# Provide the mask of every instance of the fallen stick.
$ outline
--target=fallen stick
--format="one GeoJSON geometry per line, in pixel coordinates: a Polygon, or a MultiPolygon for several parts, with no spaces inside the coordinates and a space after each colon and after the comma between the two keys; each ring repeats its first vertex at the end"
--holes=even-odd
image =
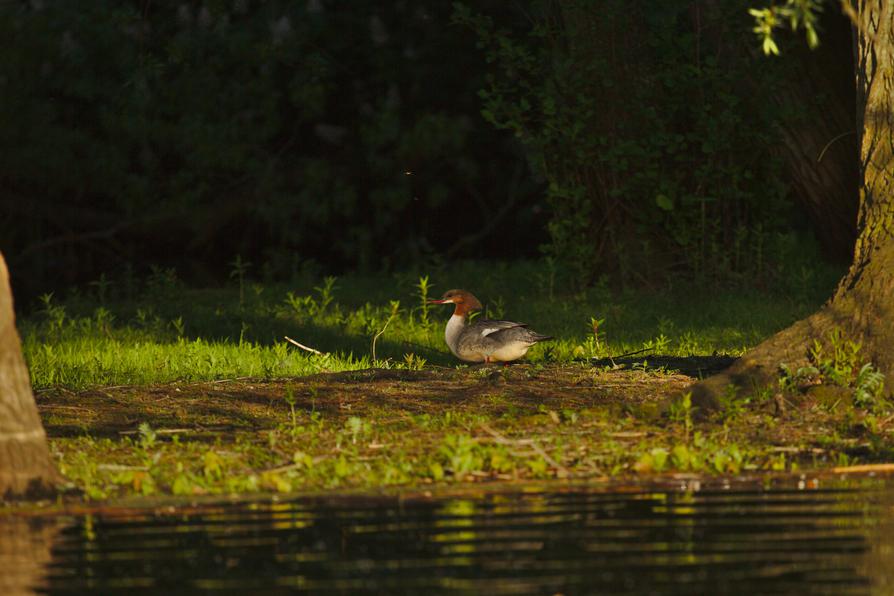
{"type": "MultiPolygon", "coordinates": [[[[169,428],[167,429],[153,429],[153,433],[157,435],[174,434],[193,432],[202,432],[202,429],[190,428],[169,428]]],[[[138,434],[142,431],[136,430],[127,430],[123,431],[119,431],[119,434],[124,435],[133,435],[138,434]]]]}
{"type": "Polygon", "coordinates": [[[878,472],[894,472],[894,463],[882,463],[880,464],[870,464],[838,467],[832,469],[832,473],[855,473],[878,472]]]}
{"type": "Polygon", "coordinates": [[[294,340],[287,336],[283,336],[285,340],[303,350],[319,355],[326,355],[320,351],[310,347],[304,345],[294,340]]]}
{"type": "Polygon", "coordinates": [[[397,313],[396,307],[392,312],[391,315],[384,325],[382,329],[375,334],[372,340],[371,347],[371,354],[373,366],[377,360],[376,355],[376,343],[378,338],[383,335],[390,323],[395,317],[397,313]]]}

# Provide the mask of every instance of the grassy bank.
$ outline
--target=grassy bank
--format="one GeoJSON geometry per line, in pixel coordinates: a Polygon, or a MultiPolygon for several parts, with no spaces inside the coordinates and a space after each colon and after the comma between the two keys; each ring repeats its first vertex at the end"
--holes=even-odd
{"type": "Polygon", "coordinates": [[[735,355],[818,306],[835,278],[817,273],[787,291],[683,286],[655,292],[597,287],[580,293],[562,290],[542,265],[487,266],[468,264],[432,276],[404,275],[297,280],[289,285],[255,284],[237,275],[232,286],[213,290],[184,288],[170,272],[159,272],[131,293],[103,282],[61,298],[47,297],[20,324],[39,406],[57,463],[74,488],[93,499],[138,495],[192,495],[361,489],[502,480],[571,479],[590,481],[671,473],[739,475],[826,468],[890,460],[894,454],[894,422],[869,369],[861,369],[858,347],[836,336],[829,352],[818,353],[816,372],[792,371],[778,390],[728,397],[725,410],[701,422],[683,392],[714,353],[735,355]],[[507,368],[460,366],[445,348],[442,331],[450,308],[429,307],[425,300],[455,286],[471,289],[489,306],[488,316],[522,320],[558,339],[533,350],[525,363],[507,368]],[[646,348],[645,362],[624,371],[590,360],[646,348]],[[287,343],[284,335],[322,352],[317,355],[287,343]]]}
{"type": "Polygon", "coordinates": [[[426,365],[455,366],[457,362],[444,346],[443,328],[450,308],[426,305],[425,300],[456,286],[474,291],[487,307],[486,316],[527,322],[536,330],[558,338],[531,351],[527,360],[534,363],[562,363],[621,354],[646,348],[658,354],[679,355],[726,353],[735,355],[815,308],[827,295],[836,274],[821,270],[801,272],[773,291],[734,287],[696,287],[687,283],[659,290],[624,290],[604,284],[578,293],[564,289],[548,266],[533,263],[484,265],[468,263],[424,276],[415,272],[371,277],[359,276],[319,279],[300,277],[290,284],[263,284],[250,281],[245,270],[236,268],[231,286],[215,289],[196,289],[183,286],[172,271],[156,271],[146,282],[113,283],[104,279],[62,296],[46,296],[19,322],[35,389],[63,386],[72,389],[109,385],[145,385],[179,380],[192,382],[242,377],[270,379],[371,367],[418,369],[426,365]],[[325,354],[319,355],[298,349],[284,340],[285,335],[325,354]]]}

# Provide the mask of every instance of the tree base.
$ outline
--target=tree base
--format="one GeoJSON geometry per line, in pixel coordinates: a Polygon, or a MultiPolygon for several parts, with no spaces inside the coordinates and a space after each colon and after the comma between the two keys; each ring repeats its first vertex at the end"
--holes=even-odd
{"type": "Polygon", "coordinates": [[[0,495],[4,500],[44,498],[55,495],[64,479],[53,466],[47,448],[45,435],[40,431],[39,436],[27,441],[5,441],[5,447],[0,442],[0,495]]]}
{"type": "MultiPolygon", "coordinates": [[[[780,366],[784,364],[793,370],[809,364],[808,355],[814,340],[826,338],[835,327],[841,327],[849,339],[858,341],[870,339],[863,334],[854,337],[852,327],[830,304],[806,319],[799,321],[766,340],[742,356],[726,370],[694,384],[688,388],[692,396],[692,404],[700,418],[723,409],[724,398],[731,393],[754,393],[776,384],[780,376],[780,366]]],[[[867,350],[871,354],[876,350],[867,350]]]]}

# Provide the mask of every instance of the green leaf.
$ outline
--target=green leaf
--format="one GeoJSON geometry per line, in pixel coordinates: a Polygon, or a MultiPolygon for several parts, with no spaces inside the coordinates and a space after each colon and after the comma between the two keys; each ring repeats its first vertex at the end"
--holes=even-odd
{"type": "Polygon", "coordinates": [[[437,462],[430,463],[429,469],[430,475],[434,481],[439,481],[443,480],[445,474],[443,468],[441,464],[437,462]]]}
{"type": "Polygon", "coordinates": [[[547,472],[548,468],[547,463],[543,460],[538,458],[536,459],[532,459],[527,461],[527,465],[534,476],[542,476],[547,472]]]}
{"type": "Polygon", "coordinates": [[[171,492],[175,495],[185,495],[192,494],[194,485],[188,475],[184,473],[180,473],[175,479],[171,487],[171,492]]]}
{"type": "Polygon", "coordinates": [[[674,447],[671,455],[674,466],[680,470],[684,471],[690,469],[692,461],[692,455],[686,444],[679,444],[674,447]]]}
{"type": "Polygon", "coordinates": [[[655,448],[651,450],[650,454],[652,458],[652,464],[655,472],[660,472],[664,470],[666,466],[668,458],[668,451],[663,448],[655,448]]]}
{"type": "Polygon", "coordinates": [[[205,477],[210,480],[218,480],[222,477],[223,471],[223,460],[218,454],[211,450],[210,450],[205,453],[204,458],[203,472],[205,477]]]}
{"type": "Polygon", "coordinates": [[[658,194],[655,198],[656,205],[661,209],[669,212],[674,210],[674,205],[672,199],[667,196],[663,194],[658,194]]]}
{"type": "Polygon", "coordinates": [[[815,49],[819,44],[819,38],[814,28],[808,25],[806,31],[807,41],[808,45],[811,49],[815,49]]]}

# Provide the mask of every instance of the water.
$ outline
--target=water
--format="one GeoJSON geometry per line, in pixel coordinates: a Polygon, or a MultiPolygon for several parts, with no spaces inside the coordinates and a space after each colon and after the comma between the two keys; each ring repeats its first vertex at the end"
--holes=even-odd
{"type": "Polygon", "coordinates": [[[860,594],[877,593],[891,552],[888,492],[876,486],[868,490],[851,488],[751,490],[633,490],[629,492],[519,492],[443,499],[345,498],[247,503],[191,509],[174,513],[114,513],[66,517],[60,520],[27,520],[12,534],[30,537],[29,548],[38,547],[24,557],[22,547],[0,547],[0,568],[12,552],[37,563],[29,583],[40,593],[157,594],[203,593],[260,594],[374,592],[378,593],[561,594],[860,594]]]}

